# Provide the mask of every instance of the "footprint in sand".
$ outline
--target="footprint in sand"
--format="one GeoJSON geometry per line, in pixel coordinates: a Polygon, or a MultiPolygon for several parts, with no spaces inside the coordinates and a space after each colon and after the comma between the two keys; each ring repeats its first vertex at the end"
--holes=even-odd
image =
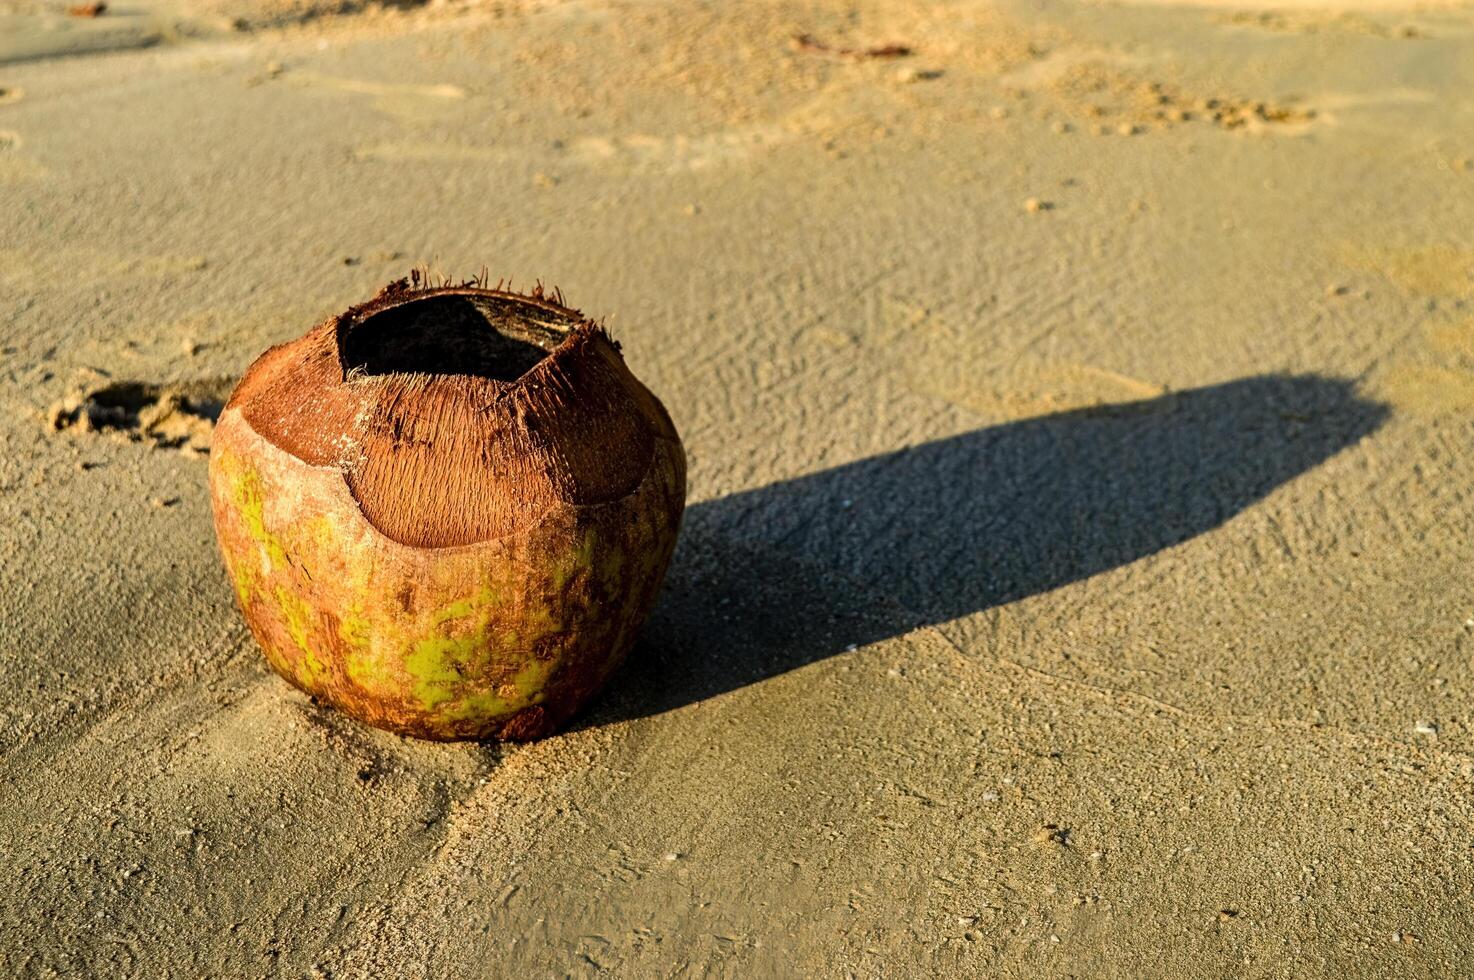
{"type": "Polygon", "coordinates": [[[980,380],[953,372],[933,371],[925,374],[913,373],[909,379],[913,390],[937,397],[990,418],[1018,420],[1072,411],[1117,409],[1151,402],[1153,410],[1162,410],[1167,403],[1159,401],[1168,390],[1163,386],[1088,364],[1069,362],[1042,362],[1019,365],[998,377],[980,380]]]}
{"type": "Polygon", "coordinates": [[[44,176],[48,170],[34,160],[15,152],[21,148],[23,141],[20,134],[9,130],[0,130],[0,182],[9,182],[44,176]]]}
{"type": "MultiPolygon", "coordinates": [[[[1400,347],[1397,358],[1376,372],[1371,381],[1375,393],[1400,410],[1426,417],[1474,412],[1474,319],[1437,319],[1424,327],[1421,345],[1400,347]]],[[[1461,303],[1474,295],[1474,250],[1452,242],[1410,246],[1367,246],[1352,244],[1341,247],[1342,258],[1350,267],[1382,276],[1408,295],[1461,303]]]]}
{"type": "Polygon", "coordinates": [[[1423,352],[1413,352],[1408,360],[1392,363],[1375,377],[1374,386],[1377,393],[1399,409],[1421,416],[1444,416],[1474,411],[1474,318],[1456,322],[1431,324],[1424,330],[1423,352]]]}
{"type": "Polygon", "coordinates": [[[512,152],[494,147],[420,142],[391,142],[360,146],[354,150],[354,159],[361,161],[378,161],[432,163],[500,162],[510,159],[512,152]]]}
{"type": "Polygon", "coordinates": [[[980,376],[969,360],[955,355],[968,344],[968,332],[946,318],[906,301],[893,301],[894,330],[884,344],[896,353],[893,360],[904,383],[914,392],[941,400],[994,420],[1019,420],[1070,411],[1166,410],[1171,407],[1166,386],[1091,364],[1065,360],[1023,357],[1012,366],[980,376]]]}
{"type": "Polygon", "coordinates": [[[593,137],[577,140],[569,148],[570,154],[581,162],[593,164],[611,160],[622,160],[639,167],[671,172],[704,169],[713,165],[745,159],[757,149],[774,145],[788,138],[782,127],[769,125],[744,127],[709,134],[660,136],[641,134],[628,134],[612,138],[593,137]]]}
{"type": "Polygon", "coordinates": [[[1421,416],[1444,416],[1474,411],[1474,373],[1455,368],[1432,365],[1403,364],[1390,367],[1375,383],[1375,392],[1398,409],[1421,416]]]}
{"type": "Polygon", "coordinates": [[[467,92],[459,86],[447,83],[431,84],[401,84],[333,76],[307,71],[288,73],[286,77],[290,84],[371,98],[375,109],[404,122],[413,122],[424,119],[430,113],[437,114],[462,111],[458,103],[466,98],[467,92]]]}
{"type": "MultiPolygon", "coordinates": [[[[198,272],[209,266],[205,256],[140,255],[124,256],[99,249],[77,247],[40,252],[0,248],[0,285],[19,284],[64,273],[90,279],[163,279],[198,272]]],[[[22,156],[0,152],[0,177],[45,173],[41,165],[22,156]],[[14,168],[7,168],[8,160],[15,164],[14,168]]]]}
{"type": "Polygon", "coordinates": [[[1348,264],[1360,270],[1376,273],[1390,280],[1405,291],[1439,297],[1468,297],[1474,294],[1474,250],[1460,244],[1439,243],[1412,247],[1400,246],[1349,247],[1342,249],[1348,264]]]}
{"type": "Polygon", "coordinates": [[[1298,135],[1318,119],[1318,109],[1309,106],[1224,96],[1194,94],[1153,77],[1152,62],[1149,58],[1083,46],[1061,48],[1000,77],[1005,88],[1038,91],[1055,100],[1059,110],[1087,124],[1095,135],[1130,135],[1170,129],[1183,124],[1209,125],[1228,131],[1298,135]]]}
{"type": "Polygon", "coordinates": [[[1453,358],[1474,366],[1474,319],[1468,319],[1460,322],[1439,324],[1429,327],[1427,331],[1427,341],[1429,348],[1441,356],[1453,358]]]}
{"type": "Polygon", "coordinates": [[[1387,23],[1348,11],[1332,10],[1295,12],[1289,11],[1241,11],[1218,16],[1217,21],[1238,28],[1247,28],[1282,34],[1337,34],[1364,35],[1383,38],[1419,39],[1425,36],[1417,26],[1406,22],[1387,23]]]}
{"type": "Polygon", "coordinates": [[[135,381],[111,382],[75,393],[52,405],[47,411],[46,420],[50,430],[116,435],[132,442],[147,442],[156,448],[177,449],[192,455],[208,454],[214,427],[234,385],[234,379],[218,378],[167,385],[135,381]]]}
{"type": "Polygon", "coordinates": [[[583,137],[572,141],[550,160],[542,148],[534,150],[524,146],[482,146],[403,141],[365,145],[354,150],[355,158],[362,161],[433,162],[454,163],[477,162],[510,162],[520,158],[530,163],[564,162],[586,167],[622,164],[632,169],[668,173],[698,170],[748,158],[755,152],[790,138],[780,126],[758,126],[699,135],[656,136],[644,134],[628,134],[606,137],[583,137]]]}

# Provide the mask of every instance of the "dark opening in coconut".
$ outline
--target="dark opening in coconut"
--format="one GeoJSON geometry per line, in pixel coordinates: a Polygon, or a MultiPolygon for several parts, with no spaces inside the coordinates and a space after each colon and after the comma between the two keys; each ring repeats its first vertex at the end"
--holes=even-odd
{"type": "Polygon", "coordinates": [[[344,376],[406,373],[477,376],[502,381],[515,381],[555,349],[578,322],[575,317],[555,306],[511,295],[469,294],[442,292],[407,300],[369,313],[361,320],[344,322],[339,335],[339,350],[344,376]]]}

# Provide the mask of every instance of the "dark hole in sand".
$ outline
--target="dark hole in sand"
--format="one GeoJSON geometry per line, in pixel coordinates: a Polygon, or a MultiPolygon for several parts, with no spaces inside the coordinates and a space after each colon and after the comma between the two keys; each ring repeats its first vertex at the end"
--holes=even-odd
{"type": "Polygon", "coordinates": [[[173,384],[158,384],[136,381],[117,381],[73,396],[53,406],[50,415],[50,424],[54,430],[76,429],[87,432],[120,434],[134,441],[146,440],[165,448],[187,447],[200,451],[208,449],[210,436],[234,385],[230,379],[211,379],[173,384]]]}
{"type": "Polygon", "coordinates": [[[512,298],[459,295],[440,295],[411,300],[374,314],[360,322],[345,325],[338,339],[345,376],[408,373],[439,375],[469,375],[503,381],[515,381],[547,356],[567,335],[574,323],[571,318],[537,305],[512,298]]]}
{"type": "Polygon", "coordinates": [[[212,423],[218,420],[229,394],[230,382],[195,382],[172,386],[132,381],[111,383],[86,395],[84,406],[96,428],[137,429],[162,407],[204,419],[212,423]]]}

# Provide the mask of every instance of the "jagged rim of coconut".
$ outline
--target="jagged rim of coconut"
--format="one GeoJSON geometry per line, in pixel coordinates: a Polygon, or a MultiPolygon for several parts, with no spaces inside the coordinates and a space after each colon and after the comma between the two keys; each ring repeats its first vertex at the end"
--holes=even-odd
{"type": "Polygon", "coordinates": [[[554,286],[550,295],[539,280],[530,292],[522,293],[499,281],[495,286],[486,286],[484,276],[458,283],[431,284],[418,274],[412,278],[401,278],[386,285],[372,299],[349,308],[331,319],[334,352],[342,373],[341,383],[355,385],[375,383],[394,376],[425,381],[472,378],[502,393],[513,391],[544,372],[590,339],[602,339],[618,352],[621,345],[609,335],[603,322],[587,317],[578,309],[567,304],[560,289],[554,286]],[[504,379],[455,373],[404,371],[370,374],[345,364],[344,342],[351,331],[379,315],[396,308],[445,296],[466,296],[534,307],[560,318],[565,324],[548,332],[562,332],[562,338],[549,348],[528,340],[546,351],[546,355],[516,378],[504,379]]]}

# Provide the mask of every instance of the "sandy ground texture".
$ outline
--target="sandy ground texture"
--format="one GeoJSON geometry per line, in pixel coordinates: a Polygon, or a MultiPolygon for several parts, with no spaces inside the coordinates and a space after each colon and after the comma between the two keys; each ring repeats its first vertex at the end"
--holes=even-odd
{"type": "Polygon", "coordinates": [[[0,974],[23,977],[1022,976],[1450,977],[1469,974],[1474,943],[1474,601],[1468,577],[1474,500],[1474,11],[1456,6],[1216,7],[1003,0],[651,4],[611,0],[313,11],[128,6],[88,19],[8,0],[0,33],[0,691],[0,974]],[[668,585],[638,648],[605,697],[568,734],[522,746],[417,744],[367,729],[312,703],[269,672],[242,624],[214,547],[202,454],[213,412],[252,357],[417,265],[553,284],[609,325],[679,425],[691,457],[691,509],[668,585]],[[130,42],[126,18],[202,26],[130,42]]]}

